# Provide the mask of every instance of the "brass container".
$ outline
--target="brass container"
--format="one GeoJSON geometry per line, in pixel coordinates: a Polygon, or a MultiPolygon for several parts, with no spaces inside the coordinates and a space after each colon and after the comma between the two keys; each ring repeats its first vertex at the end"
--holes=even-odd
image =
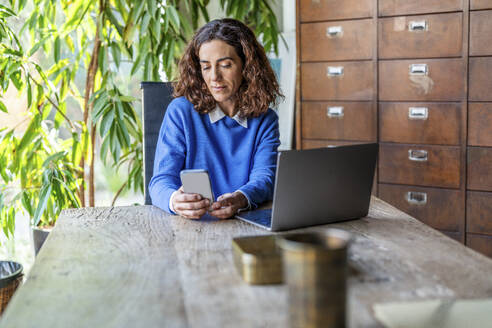
{"type": "Polygon", "coordinates": [[[347,254],[351,236],[348,232],[336,229],[328,229],[322,232],[296,233],[281,236],[278,241],[283,253],[284,278],[288,288],[289,320],[291,327],[346,327],[347,305],[347,281],[348,273],[347,254]]]}
{"type": "Polygon", "coordinates": [[[252,236],[233,238],[232,242],[234,259],[235,265],[243,280],[250,284],[277,284],[282,283],[282,262],[280,249],[277,247],[274,235],[266,235],[262,236],[252,236]]]}

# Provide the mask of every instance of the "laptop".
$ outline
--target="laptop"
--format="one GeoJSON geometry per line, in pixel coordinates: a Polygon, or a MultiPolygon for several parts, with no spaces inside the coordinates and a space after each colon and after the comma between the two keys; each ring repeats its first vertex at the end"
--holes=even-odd
{"type": "Polygon", "coordinates": [[[253,224],[271,231],[278,231],[330,223],[359,218],[367,216],[374,177],[378,148],[378,143],[370,143],[317,149],[280,151],[278,157],[272,209],[259,209],[237,213],[236,218],[253,224]]]}

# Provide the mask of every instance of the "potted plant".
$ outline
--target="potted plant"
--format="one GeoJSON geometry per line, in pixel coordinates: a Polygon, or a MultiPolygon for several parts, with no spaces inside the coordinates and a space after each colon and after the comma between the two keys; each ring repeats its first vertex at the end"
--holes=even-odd
{"type": "MultiPolygon", "coordinates": [[[[208,0],[160,1],[101,0],[97,1],[69,0],[54,1],[46,0],[35,0],[25,9],[26,1],[11,2],[16,8],[10,8],[0,5],[0,93],[4,94],[12,84],[27,101],[26,118],[27,128],[11,127],[0,130],[0,220],[5,234],[10,237],[14,230],[16,213],[22,211],[28,214],[35,232],[53,226],[61,211],[66,208],[95,205],[94,163],[96,145],[100,144],[99,154],[106,165],[126,168],[128,178],[120,188],[143,192],[142,133],[139,110],[124,79],[128,75],[138,80],[160,81],[162,71],[170,80],[176,75],[176,63],[188,40],[201,21],[209,21],[208,0]],[[20,21],[24,22],[14,31],[11,27],[20,21]]],[[[220,0],[220,7],[227,16],[243,20],[251,26],[263,41],[267,51],[277,50],[279,32],[275,15],[270,5],[273,0],[252,0],[244,1],[220,0]]],[[[0,99],[0,110],[8,113],[8,108],[0,99]]]]}

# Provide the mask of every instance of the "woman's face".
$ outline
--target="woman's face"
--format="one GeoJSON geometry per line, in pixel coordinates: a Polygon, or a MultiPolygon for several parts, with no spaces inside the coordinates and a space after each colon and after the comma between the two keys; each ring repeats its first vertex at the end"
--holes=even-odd
{"type": "Polygon", "coordinates": [[[199,56],[202,75],[205,82],[210,92],[221,108],[229,113],[235,112],[234,103],[234,97],[240,87],[242,80],[242,63],[234,48],[223,41],[219,40],[213,40],[202,44],[199,51],[199,56]]]}

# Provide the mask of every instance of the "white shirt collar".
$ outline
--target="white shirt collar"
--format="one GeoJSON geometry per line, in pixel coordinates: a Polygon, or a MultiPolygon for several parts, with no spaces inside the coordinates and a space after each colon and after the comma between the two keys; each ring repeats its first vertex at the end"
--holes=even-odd
{"type": "MultiPolygon", "coordinates": [[[[209,112],[209,117],[212,124],[220,120],[227,115],[222,111],[218,105],[217,105],[213,111],[209,112]]],[[[245,128],[248,128],[248,125],[247,118],[243,118],[239,116],[239,111],[232,119],[234,120],[240,125],[245,128]]]]}

